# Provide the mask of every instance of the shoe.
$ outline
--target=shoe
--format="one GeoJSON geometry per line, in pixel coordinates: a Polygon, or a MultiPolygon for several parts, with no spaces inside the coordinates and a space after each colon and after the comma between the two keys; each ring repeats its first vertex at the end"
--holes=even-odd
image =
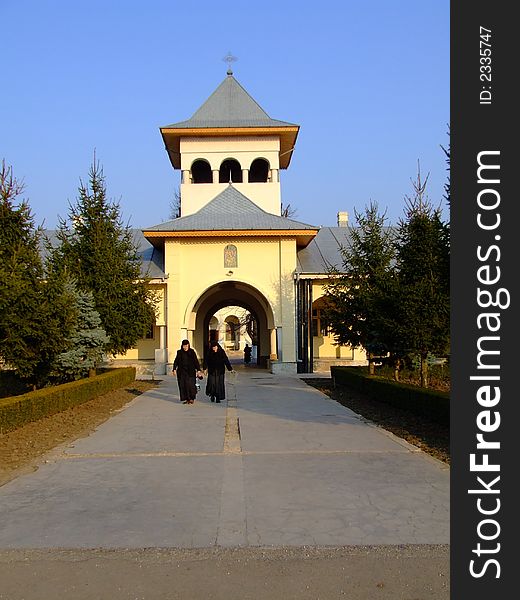
{"type": "Polygon", "coordinates": [[[221,403],[221,401],[217,399],[216,402],[217,403],[221,403]]]}
{"type": "Polygon", "coordinates": [[[194,404],[194,400],[190,400],[189,403],[190,404],[194,404]]]}
{"type": "Polygon", "coordinates": [[[212,396],[211,398],[211,402],[215,402],[215,397],[212,396]]]}
{"type": "Polygon", "coordinates": [[[186,400],[181,403],[185,404],[188,404],[189,402],[190,401],[186,400]]]}

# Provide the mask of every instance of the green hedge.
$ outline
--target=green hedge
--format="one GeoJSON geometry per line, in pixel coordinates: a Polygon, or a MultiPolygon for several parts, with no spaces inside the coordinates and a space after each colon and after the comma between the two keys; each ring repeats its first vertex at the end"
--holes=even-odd
{"type": "Polygon", "coordinates": [[[334,386],[340,385],[352,388],[376,400],[401,408],[408,410],[418,415],[442,424],[449,424],[450,410],[450,398],[448,393],[440,391],[422,388],[408,384],[396,382],[377,376],[369,376],[363,367],[353,367],[331,366],[331,374],[334,386]]]}
{"type": "Polygon", "coordinates": [[[11,431],[28,423],[59,412],[83,403],[104,394],[127,385],[135,380],[136,370],[132,367],[126,368],[116,368],[96,376],[56,386],[44,388],[13,397],[0,399],[0,433],[11,431]]]}

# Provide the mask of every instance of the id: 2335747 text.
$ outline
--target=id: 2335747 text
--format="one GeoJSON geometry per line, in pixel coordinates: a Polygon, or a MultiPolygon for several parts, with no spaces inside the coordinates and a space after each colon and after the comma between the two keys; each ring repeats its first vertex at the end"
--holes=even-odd
{"type": "Polygon", "coordinates": [[[481,85],[479,98],[480,104],[486,105],[492,103],[492,88],[491,84],[492,80],[492,46],[491,39],[492,33],[490,29],[480,26],[480,79],[481,85]]]}

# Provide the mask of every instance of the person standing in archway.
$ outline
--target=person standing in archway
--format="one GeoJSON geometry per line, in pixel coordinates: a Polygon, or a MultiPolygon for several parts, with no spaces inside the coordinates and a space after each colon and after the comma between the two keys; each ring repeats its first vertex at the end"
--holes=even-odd
{"type": "Polygon", "coordinates": [[[234,372],[226,353],[216,340],[210,343],[210,347],[206,359],[207,378],[206,395],[210,397],[212,402],[220,403],[225,397],[225,369],[231,372],[234,372]]]}
{"type": "Polygon", "coordinates": [[[251,362],[251,358],[252,348],[246,343],[244,350],[244,362],[245,364],[249,364],[251,362]]]}
{"type": "Polygon", "coordinates": [[[202,370],[201,372],[199,361],[195,352],[190,346],[189,340],[185,339],[182,342],[181,347],[177,352],[172,371],[177,377],[181,402],[185,404],[193,404],[197,393],[196,382],[196,377],[202,378],[202,370]]]}

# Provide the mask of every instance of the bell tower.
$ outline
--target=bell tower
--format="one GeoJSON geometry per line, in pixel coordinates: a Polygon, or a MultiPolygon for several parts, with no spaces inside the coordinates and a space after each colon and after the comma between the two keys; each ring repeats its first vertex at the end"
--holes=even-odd
{"type": "Polygon", "coordinates": [[[281,212],[280,170],[288,168],[300,126],[288,122],[272,119],[268,115],[237,81],[230,66],[225,79],[193,115],[190,119],[159,128],[173,168],[181,170],[181,217],[187,216],[198,211],[219,194],[231,183],[237,190],[266,212],[279,216],[281,212]]]}

